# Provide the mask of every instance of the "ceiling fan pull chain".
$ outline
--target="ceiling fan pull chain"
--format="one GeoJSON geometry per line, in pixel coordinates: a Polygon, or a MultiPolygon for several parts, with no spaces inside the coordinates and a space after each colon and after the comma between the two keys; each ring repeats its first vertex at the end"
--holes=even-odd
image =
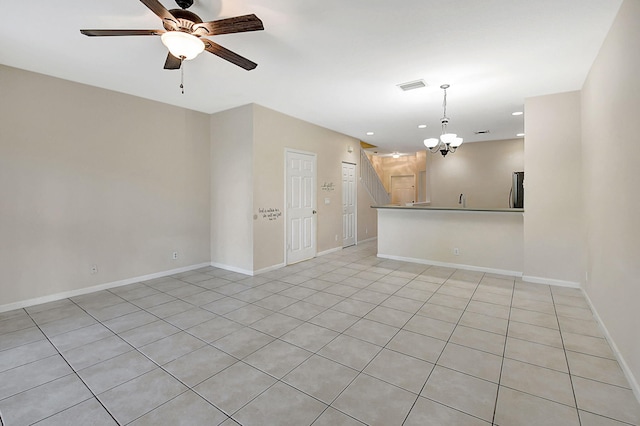
{"type": "MultiPolygon", "coordinates": [[[[184,66],[182,66],[180,67],[181,73],[181,82],[180,86],[182,94],[184,94],[184,66]]],[[[183,61],[181,57],[181,65],[183,65],[182,63],[183,61]]]]}

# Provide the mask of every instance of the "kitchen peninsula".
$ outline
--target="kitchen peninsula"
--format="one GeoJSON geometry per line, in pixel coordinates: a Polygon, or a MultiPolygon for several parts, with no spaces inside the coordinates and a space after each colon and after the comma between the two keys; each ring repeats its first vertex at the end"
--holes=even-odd
{"type": "Polygon", "coordinates": [[[515,276],[522,276],[523,266],[523,231],[524,209],[483,209],[434,207],[423,205],[400,206],[396,205],[373,206],[378,212],[378,257],[406,261],[515,276]]]}

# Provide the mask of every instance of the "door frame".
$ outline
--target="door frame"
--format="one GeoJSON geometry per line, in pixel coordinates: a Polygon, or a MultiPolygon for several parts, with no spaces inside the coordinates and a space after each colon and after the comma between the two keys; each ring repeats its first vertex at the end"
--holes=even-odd
{"type": "MultiPolygon", "coordinates": [[[[303,150],[285,147],[284,152],[284,231],[284,245],[283,249],[284,253],[284,264],[285,266],[289,265],[288,252],[288,248],[287,248],[289,237],[288,232],[289,228],[288,219],[289,212],[288,199],[288,162],[288,157],[289,153],[293,153],[313,156],[315,160],[315,165],[313,175],[314,182],[313,189],[314,193],[313,202],[313,207],[317,212],[317,164],[318,162],[317,153],[303,150]]],[[[314,254],[312,258],[317,257],[317,215],[315,213],[312,228],[312,232],[314,235],[314,254]]]]}
{"type": "MultiPolygon", "coordinates": [[[[358,192],[357,188],[358,184],[358,164],[346,161],[341,161],[341,171],[344,164],[354,165],[354,183],[355,181],[354,190],[355,191],[354,198],[354,245],[358,245],[358,234],[357,229],[358,218],[357,214],[358,210],[358,198],[357,200],[358,192]]],[[[344,243],[344,234],[343,236],[343,245],[344,243]]],[[[342,189],[344,192],[344,184],[342,189]]],[[[344,249],[344,244],[343,247],[344,249]]]]}

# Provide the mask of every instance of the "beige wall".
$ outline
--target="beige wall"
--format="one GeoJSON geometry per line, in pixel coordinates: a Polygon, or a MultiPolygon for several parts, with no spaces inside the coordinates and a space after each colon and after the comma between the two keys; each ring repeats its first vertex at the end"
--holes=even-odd
{"type": "MultiPolygon", "coordinates": [[[[284,147],[303,149],[318,153],[318,185],[333,181],[337,190],[330,192],[318,190],[318,252],[339,248],[342,240],[341,191],[341,161],[358,162],[359,140],[253,105],[209,115],[12,68],[0,66],[0,183],[0,271],[0,306],[9,307],[96,287],[209,262],[245,273],[276,266],[284,262],[283,219],[274,226],[252,219],[259,206],[284,209],[284,147]],[[91,265],[97,265],[99,273],[91,274],[91,265]],[[354,153],[347,153],[347,145],[354,148],[354,153]],[[324,197],[330,198],[330,205],[324,205],[324,197]],[[177,250],[178,260],[170,257],[177,250]]],[[[377,236],[376,218],[364,189],[359,186],[358,241],[377,236]]]]}
{"type": "Polygon", "coordinates": [[[582,188],[584,196],[587,237],[587,270],[589,277],[584,286],[586,291],[627,365],[628,371],[634,375],[636,395],[640,398],[640,341],[638,329],[640,322],[640,208],[638,163],[640,159],[640,144],[638,114],[640,110],[640,61],[638,41],[640,37],[640,2],[627,0],[623,4],[608,36],[588,76],[582,92],[583,179],[582,188]]]}
{"type": "Polygon", "coordinates": [[[215,265],[240,272],[249,273],[253,272],[253,221],[252,217],[253,201],[253,109],[251,104],[212,115],[210,120],[211,130],[211,251],[211,262],[215,265]]]}
{"type": "Polygon", "coordinates": [[[581,190],[581,166],[580,92],[570,92],[526,99],[525,104],[526,117],[525,122],[526,139],[525,144],[525,184],[524,263],[523,276],[525,280],[550,282],[578,286],[584,274],[584,245],[583,208],[581,190]]]}
{"type": "MultiPolygon", "coordinates": [[[[357,199],[357,241],[360,242],[377,237],[377,210],[370,207],[375,204],[368,192],[360,183],[359,177],[358,176],[357,199]]],[[[359,164],[357,167],[357,171],[359,174],[359,164]]]]}
{"type": "MultiPolygon", "coordinates": [[[[277,112],[255,104],[251,104],[212,115],[211,120],[211,255],[213,264],[246,273],[253,273],[283,265],[285,261],[284,241],[285,237],[285,193],[284,162],[286,149],[317,153],[317,251],[320,253],[342,247],[342,201],[341,172],[342,162],[358,163],[359,157],[359,140],[347,136],[277,112]],[[268,220],[260,213],[261,209],[276,209],[283,214],[274,220],[268,220]],[[323,183],[334,183],[334,191],[321,190],[323,183]],[[347,147],[352,147],[353,151],[349,153],[347,147]],[[325,198],[329,198],[329,204],[325,204],[325,198]]],[[[377,236],[377,217],[374,210],[370,209],[371,201],[365,189],[358,182],[357,241],[368,239],[377,236]]]]}
{"type": "Polygon", "coordinates": [[[209,119],[207,115],[138,98],[12,68],[0,65],[0,306],[177,268],[209,261],[209,119]],[[89,273],[92,264],[98,265],[98,274],[89,273]],[[172,251],[179,251],[179,260],[171,260],[172,251]]]}
{"type": "MultiPolygon", "coordinates": [[[[257,214],[259,208],[277,208],[284,213],[285,185],[284,168],[285,148],[296,149],[317,154],[317,208],[318,212],[317,243],[317,251],[322,252],[342,246],[342,204],[341,172],[342,162],[359,163],[359,140],[277,112],[258,105],[254,105],[254,139],[253,214],[257,214]],[[320,187],[326,182],[335,184],[335,191],[323,191],[320,187]],[[324,198],[329,198],[330,204],[324,204],[324,198]],[[354,149],[350,154],[346,149],[350,146],[354,149]]],[[[284,254],[285,221],[283,216],[273,221],[258,219],[254,221],[254,271],[285,263],[284,254]]],[[[365,191],[358,182],[358,241],[376,236],[376,217],[370,210],[371,201],[365,191]]]]}
{"type": "Polygon", "coordinates": [[[379,230],[378,241],[378,256],[467,269],[514,275],[519,275],[522,269],[523,257],[523,213],[507,212],[445,211],[407,208],[378,209],[379,230]],[[459,248],[459,254],[455,255],[453,249],[459,248]]]}
{"type": "Polygon", "coordinates": [[[439,153],[434,154],[428,153],[430,164],[428,170],[428,192],[430,196],[431,205],[441,207],[458,207],[459,196],[462,192],[465,196],[467,207],[480,208],[509,208],[509,193],[512,186],[512,171],[524,171],[524,144],[523,139],[513,139],[472,143],[467,143],[460,146],[457,151],[444,157],[439,153]]]}

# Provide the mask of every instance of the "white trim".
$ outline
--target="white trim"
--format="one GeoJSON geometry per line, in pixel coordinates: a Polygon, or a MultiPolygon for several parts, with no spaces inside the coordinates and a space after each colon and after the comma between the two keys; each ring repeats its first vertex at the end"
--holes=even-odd
{"type": "Polygon", "coordinates": [[[283,231],[284,235],[283,242],[283,258],[285,266],[288,264],[288,226],[289,228],[288,219],[288,158],[289,148],[285,147],[284,152],[284,157],[283,161],[285,170],[284,171],[284,185],[283,192],[284,196],[283,205],[283,216],[284,224],[283,231]]]}
{"type": "Polygon", "coordinates": [[[253,273],[253,275],[257,275],[275,270],[285,267],[286,265],[285,263],[281,263],[257,270],[256,269],[253,273]]]}
{"type": "Polygon", "coordinates": [[[240,273],[246,275],[252,276],[255,274],[253,270],[249,270],[233,266],[223,264],[215,262],[211,262],[209,265],[218,268],[226,270],[233,272],[240,273]]]}
{"type": "Polygon", "coordinates": [[[640,386],[633,373],[626,362],[602,320],[587,293],[584,289],[581,289],[584,296],[592,312],[612,350],[626,377],[637,400],[640,404],[640,386]]]}
{"type": "Polygon", "coordinates": [[[578,282],[567,281],[541,277],[529,276],[524,276],[523,274],[522,279],[523,281],[532,283],[541,284],[551,285],[560,287],[577,288],[581,288],[580,283],[578,282]]]}
{"type": "Polygon", "coordinates": [[[435,261],[430,260],[406,257],[401,256],[387,255],[378,253],[377,257],[382,258],[429,265],[453,268],[474,271],[498,274],[510,276],[521,277],[523,272],[474,266],[470,265],[452,263],[435,261]]]}
{"type": "Polygon", "coordinates": [[[343,250],[343,247],[337,247],[333,248],[317,253],[317,257],[325,255],[339,251],[343,250]]]}
{"type": "Polygon", "coordinates": [[[111,282],[89,287],[82,288],[53,294],[3,305],[0,305],[0,312],[4,312],[59,300],[113,288],[167,276],[189,271],[209,266],[209,263],[203,263],[201,264],[193,265],[155,273],[111,282]]]}
{"type": "Polygon", "coordinates": [[[377,236],[366,239],[357,241],[356,245],[372,241],[377,240],[378,237],[377,236]]]}

